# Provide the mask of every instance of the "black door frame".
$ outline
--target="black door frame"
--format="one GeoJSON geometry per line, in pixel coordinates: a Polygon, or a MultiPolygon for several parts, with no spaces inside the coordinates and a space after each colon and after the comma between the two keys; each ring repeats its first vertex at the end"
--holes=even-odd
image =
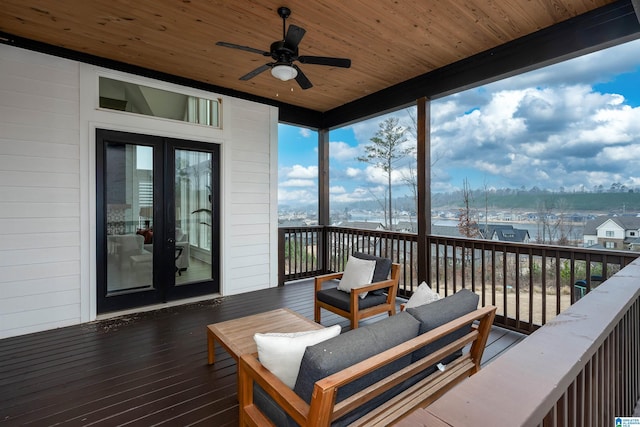
{"type": "Polygon", "coordinates": [[[161,303],[219,292],[220,288],[220,232],[220,166],[219,145],[215,144],[110,130],[96,129],[96,230],[97,314],[161,303]],[[153,289],[121,293],[109,295],[107,291],[107,232],[106,209],[107,204],[105,188],[106,180],[106,146],[111,143],[152,146],[154,148],[153,167],[154,230],[153,243],[153,289]],[[206,280],[191,284],[175,286],[175,149],[182,149],[209,152],[212,158],[211,189],[212,214],[211,223],[211,258],[212,262],[211,280],[206,280]]]}

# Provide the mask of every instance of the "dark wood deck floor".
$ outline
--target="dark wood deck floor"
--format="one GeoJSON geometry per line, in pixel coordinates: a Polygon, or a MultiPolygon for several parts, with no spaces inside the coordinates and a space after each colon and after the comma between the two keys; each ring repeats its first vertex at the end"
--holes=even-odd
{"type": "MultiPolygon", "coordinates": [[[[160,310],[12,338],[0,340],[0,425],[48,426],[61,424],[77,426],[154,425],[187,426],[192,425],[229,426],[238,424],[236,390],[236,363],[224,350],[216,347],[216,365],[208,366],[205,325],[283,307],[288,307],[308,317],[313,318],[312,282],[302,281],[277,288],[160,310]]],[[[524,336],[494,327],[482,363],[488,363],[524,336]]],[[[323,310],[323,324],[327,326],[339,323],[347,330],[349,321],[323,310]]]]}

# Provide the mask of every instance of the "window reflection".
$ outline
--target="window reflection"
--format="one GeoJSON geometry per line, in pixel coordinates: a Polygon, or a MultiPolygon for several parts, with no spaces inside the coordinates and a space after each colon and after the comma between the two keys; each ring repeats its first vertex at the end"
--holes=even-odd
{"type": "Polygon", "coordinates": [[[99,107],[114,110],[199,124],[219,128],[220,124],[220,100],[201,98],[112,79],[104,77],[99,77],[99,107]]]}

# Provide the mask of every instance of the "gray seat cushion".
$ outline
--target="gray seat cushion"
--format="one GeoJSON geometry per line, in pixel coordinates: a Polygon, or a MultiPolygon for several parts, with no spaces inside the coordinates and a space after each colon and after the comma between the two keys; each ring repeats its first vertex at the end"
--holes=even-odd
{"type": "MultiPolygon", "coordinates": [[[[477,309],[479,300],[479,296],[467,289],[463,289],[458,292],[443,299],[421,306],[407,309],[406,312],[421,322],[420,335],[446,323],[473,311],[477,309]]],[[[452,342],[460,338],[470,331],[470,325],[469,328],[462,328],[445,336],[439,340],[422,348],[414,352],[413,359],[415,361],[452,342]]],[[[445,358],[440,362],[445,364],[459,356],[462,352],[459,352],[452,356],[445,358]]]]}
{"type": "MultiPolygon", "coordinates": [[[[332,306],[337,307],[345,311],[350,312],[350,294],[346,292],[339,290],[335,288],[319,290],[316,295],[318,300],[328,304],[332,306]]],[[[386,295],[376,295],[369,292],[365,298],[358,298],[358,308],[363,309],[386,303],[386,295]]]]}
{"type": "MultiPolygon", "coordinates": [[[[352,330],[323,342],[307,348],[302,360],[294,391],[307,402],[311,400],[314,384],[319,380],[417,336],[421,324],[408,313],[400,313],[377,322],[352,330]]],[[[337,403],[358,391],[412,363],[410,354],[353,382],[338,390],[337,403]]],[[[341,418],[333,425],[345,425],[376,407],[381,403],[400,391],[397,387],[384,394],[341,418]]]]}
{"type": "Polygon", "coordinates": [[[261,411],[268,418],[278,427],[296,427],[300,426],[266,393],[256,382],[253,386],[254,399],[254,403],[261,411]]]}
{"type": "MultiPolygon", "coordinates": [[[[364,253],[360,252],[354,252],[353,256],[360,259],[368,260],[372,260],[376,261],[376,264],[372,280],[372,283],[383,281],[388,279],[391,269],[392,263],[391,259],[379,257],[364,253]]],[[[376,290],[371,292],[377,295],[383,294],[384,290],[376,290]]]]}

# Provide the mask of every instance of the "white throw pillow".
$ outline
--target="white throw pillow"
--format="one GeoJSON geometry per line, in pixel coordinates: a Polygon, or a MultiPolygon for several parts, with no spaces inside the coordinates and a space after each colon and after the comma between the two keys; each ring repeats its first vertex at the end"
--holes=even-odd
{"type": "MultiPolygon", "coordinates": [[[[376,260],[366,260],[357,258],[353,256],[350,256],[345,267],[342,278],[337,286],[339,290],[350,293],[351,289],[361,287],[371,283],[376,264],[376,260]]],[[[365,297],[367,293],[360,294],[361,299],[365,297]]]]}
{"type": "Polygon", "coordinates": [[[436,301],[440,299],[440,295],[436,292],[432,290],[426,282],[422,282],[413,294],[405,305],[405,309],[419,306],[430,303],[436,301]]]}
{"type": "Polygon", "coordinates": [[[259,359],[262,365],[275,375],[293,390],[297,378],[302,358],[304,354],[306,347],[319,343],[340,334],[341,330],[340,324],[325,328],[311,331],[288,333],[255,333],[254,338],[257,345],[259,359]]]}

